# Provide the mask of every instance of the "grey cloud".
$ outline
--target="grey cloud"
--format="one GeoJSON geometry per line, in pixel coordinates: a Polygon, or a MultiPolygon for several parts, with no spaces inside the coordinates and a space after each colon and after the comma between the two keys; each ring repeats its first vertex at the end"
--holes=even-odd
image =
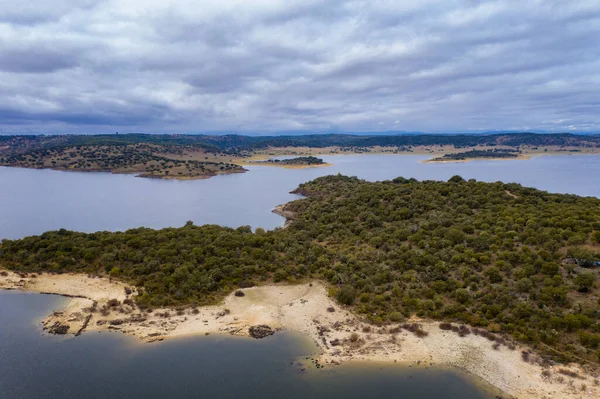
{"type": "Polygon", "coordinates": [[[47,0],[24,8],[0,6],[0,131],[113,131],[118,130],[188,132],[237,130],[270,133],[277,131],[386,131],[390,130],[461,131],[520,129],[600,131],[600,52],[595,38],[600,36],[600,4],[596,1],[561,2],[537,0],[516,5],[513,1],[346,1],[236,0],[185,2],[170,0],[108,0],[100,3],[47,0]]]}
{"type": "Polygon", "coordinates": [[[0,59],[0,70],[15,73],[45,73],[54,72],[63,69],[75,67],[78,63],[76,55],[72,53],[41,48],[31,48],[13,49],[5,50],[0,48],[2,55],[0,59]]]}

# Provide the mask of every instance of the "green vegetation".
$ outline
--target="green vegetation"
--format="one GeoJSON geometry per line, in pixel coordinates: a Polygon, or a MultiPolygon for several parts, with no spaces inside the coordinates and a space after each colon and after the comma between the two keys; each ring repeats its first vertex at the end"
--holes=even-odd
{"type": "Polygon", "coordinates": [[[285,165],[322,165],[326,163],[320,158],[312,156],[308,156],[306,157],[297,157],[289,159],[284,159],[280,160],[278,159],[270,159],[266,161],[259,161],[265,163],[271,163],[285,165]]]}
{"type": "Polygon", "coordinates": [[[435,158],[430,161],[450,161],[463,160],[484,158],[485,159],[501,159],[516,158],[519,154],[518,150],[502,149],[503,150],[495,149],[491,150],[473,150],[462,152],[456,153],[446,154],[441,157],[435,158]]]}
{"type": "Polygon", "coordinates": [[[11,270],[107,274],[140,287],[139,305],[148,307],[192,305],[212,303],[238,288],[272,281],[296,282],[317,277],[330,284],[331,295],[375,324],[400,321],[413,315],[439,320],[459,322],[511,336],[559,359],[598,361],[600,356],[600,313],[598,267],[579,267],[573,260],[581,257],[593,265],[600,260],[600,199],[549,193],[513,184],[466,181],[456,175],[447,182],[423,181],[402,178],[374,183],[340,175],[323,177],[299,186],[296,192],[307,197],[287,204],[285,210],[297,214],[289,228],[266,232],[259,228],[254,234],[248,226],[234,229],[212,225],[195,226],[190,222],[183,227],[158,230],[142,228],[121,232],[78,233],[61,230],[13,241],[3,241],[0,247],[0,265],[11,270]]]}

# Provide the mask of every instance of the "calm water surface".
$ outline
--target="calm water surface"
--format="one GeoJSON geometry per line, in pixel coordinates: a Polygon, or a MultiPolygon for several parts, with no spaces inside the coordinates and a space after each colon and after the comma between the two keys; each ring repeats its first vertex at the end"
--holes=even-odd
{"type": "Polygon", "coordinates": [[[186,181],[174,181],[138,178],[130,175],[113,175],[105,173],[77,173],[0,167],[0,238],[18,238],[61,228],[89,232],[101,230],[122,230],[142,226],[157,228],[183,225],[188,219],[198,224],[219,224],[234,227],[242,225],[271,229],[282,225],[284,219],[270,212],[273,207],[299,197],[288,193],[301,183],[323,175],[342,173],[374,181],[394,178],[399,176],[438,180],[446,180],[455,174],[484,181],[512,181],[549,191],[600,197],[600,156],[553,156],[537,157],[530,160],[488,161],[437,164],[419,163],[427,156],[357,155],[353,156],[323,156],[324,160],[335,165],[330,167],[303,169],[289,169],[253,166],[248,173],[217,176],[206,180],[186,181]]]}
{"type": "Polygon", "coordinates": [[[280,333],[263,340],[211,336],[168,341],[158,344],[142,344],[119,333],[87,333],[75,339],[43,335],[34,321],[65,303],[60,297],[12,292],[0,291],[0,398],[14,399],[71,398],[140,398],[309,398],[316,399],[355,398],[360,399],[381,397],[411,399],[455,398],[474,399],[488,399],[494,397],[491,393],[476,387],[468,380],[452,372],[440,370],[411,369],[389,366],[346,366],[301,372],[296,363],[314,352],[315,347],[305,339],[292,334],[280,333]]]}

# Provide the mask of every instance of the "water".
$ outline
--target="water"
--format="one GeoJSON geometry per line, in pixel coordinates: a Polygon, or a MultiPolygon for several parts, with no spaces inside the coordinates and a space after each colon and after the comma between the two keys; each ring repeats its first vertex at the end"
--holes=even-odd
{"type": "Polygon", "coordinates": [[[439,399],[448,398],[487,399],[495,397],[456,373],[442,370],[408,369],[402,367],[353,365],[302,372],[292,364],[313,353],[315,348],[310,342],[294,334],[280,333],[262,340],[214,336],[172,340],[157,344],[142,344],[119,333],[88,333],[76,338],[71,338],[43,335],[34,321],[65,303],[65,299],[53,296],[0,291],[0,398],[14,399],[71,398],[144,398],[309,398],[318,399],[388,397],[439,399]]]}
{"type": "Polygon", "coordinates": [[[353,156],[323,156],[324,161],[335,164],[330,167],[299,169],[253,166],[248,173],[217,176],[206,180],[178,181],[137,178],[130,175],[115,175],[104,173],[84,173],[23,169],[0,167],[0,238],[18,238],[61,228],[89,232],[101,230],[115,231],[142,226],[157,228],[183,225],[188,219],[198,224],[218,224],[234,227],[242,225],[271,229],[282,225],[283,219],[271,212],[271,208],[299,197],[288,193],[301,183],[323,175],[340,173],[370,180],[385,180],[399,176],[438,180],[445,180],[456,174],[484,181],[498,181],[514,182],[550,191],[600,197],[600,156],[551,156],[537,157],[530,160],[486,161],[435,164],[419,162],[429,157],[410,155],[357,155],[353,156]]]}

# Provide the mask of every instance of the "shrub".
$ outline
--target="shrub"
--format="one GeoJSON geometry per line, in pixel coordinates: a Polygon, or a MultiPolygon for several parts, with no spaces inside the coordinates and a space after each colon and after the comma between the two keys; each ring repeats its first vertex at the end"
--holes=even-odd
{"type": "Polygon", "coordinates": [[[122,303],[118,300],[113,298],[113,299],[108,300],[106,305],[109,307],[116,307],[120,305],[122,303]]]}
{"type": "Polygon", "coordinates": [[[345,285],[338,292],[336,297],[339,302],[345,305],[351,305],[353,304],[355,300],[356,294],[355,290],[350,286],[345,285]]]}
{"type": "Polygon", "coordinates": [[[405,320],[404,316],[402,313],[398,312],[392,312],[391,314],[390,312],[389,319],[393,322],[401,322],[405,320]]]}
{"type": "Polygon", "coordinates": [[[447,322],[443,322],[439,324],[439,328],[443,330],[451,330],[452,328],[452,324],[447,322]]]}

